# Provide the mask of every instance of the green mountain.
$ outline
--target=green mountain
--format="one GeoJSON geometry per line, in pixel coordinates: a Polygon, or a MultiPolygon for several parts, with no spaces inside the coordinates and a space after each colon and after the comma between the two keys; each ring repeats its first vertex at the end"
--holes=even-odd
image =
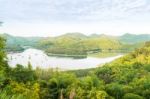
{"type": "Polygon", "coordinates": [[[21,51],[25,49],[23,48],[33,47],[41,49],[45,51],[50,54],[58,54],[77,55],[85,55],[89,53],[101,52],[102,51],[108,52],[112,51],[117,52],[126,52],[134,50],[136,48],[142,47],[143,46],[145,41],[149,41],[150,39],[150,35],[148,34],[135,35],[133,34],[125,34],[121,36],[112,36],[103,34],[99,35],[98,34],[94,34],[87,36],[83,34],[79,33],[68,33],[63,35],[55,37],[24,37],[12,36],[8,34],[3,34],[1,35],[7,39],[6,46],[7,44],[7,51],[21,51]]]}
{"type": "Polygon", "coordinates": [[[45,40],[41,40],[39,44],[39,48],[44,50],[48,53],[56,54],[60,54],[77,55],[85,55],[92,52],[108,51],[115,50],[122,50],[122,45],[116,37],[108,36],[104,35],[94,36],[86,36],[82,34],[76,33],[69,33],[64,35],[52,38],[48,38],[45,40]]]}
{"type": "Polygon", "coordinates": [[[119,37],[119,40],[124,43],[128,44],[132,44],[136,43],[145,42],[150,40],[150,35],[148,34],[142,34],[138,35],[126,33],[126,34],[123,35],[119,37]]]}
{"type": "Polygon", "coordinates": [[[96,37],[91,37],[88,39],[86,39],[82,41],[86,47],[90,50],[92,48],[97,48],[103,50],[116,50],[120,49],[122,45],[121,42],[118,41],[115,37],[111,37],[106,35],[100,35],[96,37]]]}
{"type": "Polygon", "coordinates": [[[81,33],[66,33],[66,34],[56,37],[57,38],[61,38],[65,37],[70,38],[83,39],[85,39],[89,37],[81,33]]]}
{"type": "Polygon", "coordinates": [[[67,33],[67,34],[56,37],[44,39],[41,40],[38,45],[38,48],[45,50],[47,53],[56,54],[61,54],[76,55],[83,54],[81,55],[86,55],[87,53],[104,52],[127,52],[132,51],[135,49],[143,46],[145,41],[146,41],[150,40],[147,35],[140,35],[126,34],[122,36],[112,36],[103,34],[99,35],[98,34],[94,34],[87,36],[80,33],[67,33]],[[146,40],[145,38],[144,40],[145,36],[147,36],[146,40]]]}
{"type": "Polygon", "coordinates": [[[12,36],[8,34],[2,34],[3,37],[6,38],[7,42],[5,43],[10,45],[13,44],[11,45],[15,44],[25,46],[31,46],[36,44],[39,40],[44,39],[41,37],[22,37],[16,36],[12,36]]]}
{"type": "Polygon", "coordinates": [[[5,38],[6,40],[6,47],[7,51],[20,51],[24,50],[25,47],[27,47],[31,46],[32,47],[36,45],[39,41],[40,40],[44,38],[38,37],[24,37],[12,36],[8,34],[2,34],[1,36],[5,38]]]}

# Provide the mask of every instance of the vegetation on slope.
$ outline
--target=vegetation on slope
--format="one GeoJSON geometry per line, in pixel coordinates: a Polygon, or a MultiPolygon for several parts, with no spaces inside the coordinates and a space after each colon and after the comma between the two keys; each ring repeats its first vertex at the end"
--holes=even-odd
{"type": "MultiPolygon", "coordinates": [[[[21,37],[13,36],[6,34],[1,35],[7,40],[6,45],[6,49],[8,52],[12,51],[16,52],[17,51],[22,51],[27,48],[30,47],[38,48],[43,50],[50,55],[56,54],[63,55],[65,54],[65,56],[69,55],[71,56],[76,55],[85,56],[88,54],[92,54],[104,52],[111,53],[129,52],[135,50],[133,49],[138,48],[144,45],[144,42],[150,40],[150,39],[149,35],[135,35],[127,34],[118,37],[101,34],[102,35],[94,34],[87,36],[80,33],[69,33],[56,37],[49,37],[45,38],[41,37],[21,37]]],[[[96,56],[99,55],[101,54],[97,54],[96,56]]],[[[94,56],[96,55],[92,55],[94,56]]]]}
{"type": "Polygon", "coordinates": [[[122,36],[117,37],[113,36],[103,35],[105,34],[100,35],[92,34],[94,35],[86,36],[85,35],[78,33],[69,33],[64,35],[52,38],[48,38],[40,41],[38,48],[45,50],[47,53],[56,54],[60,54],[77,55],[86,55],[90,53],[106,52],[110,53],[111,52],[115,53],[130,52],[134,50],[136,48],[142,47],[144,44],[144,42],[150,40],[149,35],[136,35],[126,34],[122,36]],[[146,40],[145,38],[146,36],[146,40]]]}
{"type": "Polygon", "coordinates": [[[133,44],[143,42],[149,41],[150,39],[150,35],[148,34],[142,34],[138,35],[126,33],[126,34],[123,35],[118,38],[121,42],[128,44],[133,44]]]}
{"type": "Polygon", "coordinates": [[[22,51],[26,48],[24,47],[29,47],[29,46],[33,47],[37,45],[35,44],[39,43],[37,42],[43,38],[39,37],[22,37],[12,36],[8,34],[2,34],[1,36],[5,38],[6,40],[6,49],[8,52],[13,51],[11,52],[22,51]]]}
{"type": "Polygon", "coordinates": [[[77,55],[87,55],[89,53],[99,52],[104,51],[121,50],[122,50],[121,47],[122,46],[120,42],[117,39],[108,37],[107,36],[91,37],[85,36],[82,34],[67,34],[65,35],[64,35],[57,37],[53,39],[49,38],[51,39],[42,40],[39,45],[39,48],[44,49],[48,53],[56,54],[60,54],[77,55]]]}

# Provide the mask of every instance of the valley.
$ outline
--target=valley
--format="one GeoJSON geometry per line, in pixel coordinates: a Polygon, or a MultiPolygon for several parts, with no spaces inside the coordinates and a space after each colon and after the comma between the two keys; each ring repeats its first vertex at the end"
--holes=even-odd
{"type": "MultiPolygon", "coordinates": [[[[75,99],[92,99],[90,98],[97,99],[149,99],[150,93],[149,95],[150,75],[149,77],[150,71],[150,42],[145,42],[143,47],[135,49],[134,51],[126,53],[124,56],[120,56],[104,58],[94,58],[89,57],[81,59],[77,59],[52,56],[54,57],[48,57],[45,51],[46,50],[30,49],[28,47],[22,52],[16,53],[14,52],[7,55],[8,59],[6,62],[6,55],[5,51],[9,51],[5,47],[5,39],[0,36],[0,48],[3,50],[0,50],[0,78],[1,76],[0,83],[0,99],[12,99],[11,97],[18,99],[62,99],[61,97],[68,99],[73,99],[69,97],[71,96],[75,99]],[[50,64],[48,63],[52,64],[52,67],[46,67],[50,64]],[[35,65],[42,65],[40,67],[35,65]],[[44,64],[43,66],[40,62],[44,64]],[[55,66],[59,65],[60,67],[55,66]]],[[[105,53],[110,52],[110,50],[105,50],[105,53]]],[[[111,48],[116,48],[116,46],[114,47],[111,46],[111,48]]],[[[68,55],[73,55],[69,53],[68,55]]]]}
{"type": "Polygon", "coordinates": [[[83,58],[89,55],[92,56],[103,57],[112,56],[122,53],[127,53],[133,51],[134,49],[142,47],[144,44],[144,42],[150,40],[150,36],[144,34],[142,35],[137,35],[125,34],[121,36],[115,36],[103,35],[105,34],[99,35],[93,34],[89,36],[84,35],[80,33],[69,33],[56,37],[19,37],[13,36],[6,34],[2,34],[3,37],[7,39],[6,46],[6,50],[9,52],[18,52],[23,51],[28,48],[34,48],[39,49],[45,51],[48,55],[53,56],[70,56],[74,57],[75,56],[79,57],[83,58]],[[132,42],[136,39],[138,40],[136,42],[132,42]],[[146,37],[148,39],[142,39],[146,37]],[[105,56],[104,54],[105,52],[105,56]]]}

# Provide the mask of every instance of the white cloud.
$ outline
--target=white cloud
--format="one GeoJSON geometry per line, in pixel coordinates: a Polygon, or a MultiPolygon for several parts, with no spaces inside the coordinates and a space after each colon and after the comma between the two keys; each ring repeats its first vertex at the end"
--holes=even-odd
{"type": "Polygon", "coordinates": [[[150,4],[149,0],[0,0],[0,21],[4,21],[4,26],[0,28],[1,33],[2,32],[8,32],[17,35],[44,35],[39,33],[47,33],[47,35],[58,35],[67,32],[83,32],[88,34],[91,33],[95,32],[102,33],[117,33],[113,35],[116,35],[120,33],[128,32],[141,33],[150,32],[148,25],[149,25],[150,21],[149,16],[150,18],[150,4]]]}
{"type": "Polygon", "coordinates": [[[0,28],[0,32],[3,33],[1,32],[9,33],[13,35],[24,36],[57,36],[65,33],[72,32],[80,32],[85,34],[88,35],[92,33],[104,34],[115,35],[122,35],[124,33],[132,33],[137,34],[146,33],[150,33],[150,27],[149,29],[150,23],[145,25],[136,23],[135,24],[131,22],[121,22],[115,21],[117,22],[103,22],[99,24],[95,23],[87,24],[53,24],[33,24],[19,24],[11,25],[11,24],[6,26],[6,25],[0,28]]]}

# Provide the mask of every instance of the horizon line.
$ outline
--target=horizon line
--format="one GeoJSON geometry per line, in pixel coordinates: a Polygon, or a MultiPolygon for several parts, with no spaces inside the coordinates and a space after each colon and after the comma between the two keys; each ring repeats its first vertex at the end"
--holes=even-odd
{"type": "Polygon", "coordinates": [[[94,35],[100,36],[103,35],[108,36],[119,37],[124,35],[128,35],[126,34],[131,35],[137,35],[135,36],[142,35],[150,35],[149,33],[136,34],[132,33],[122,33],[121,35],[117,34],[118,35],[112,35],[105,33],[97,33],[85,34],[81,32],[67,32],[59,35],[53,36],[27,36],[23,35],[23,36],[11,34],[9,33],[0,33],[0,35],[8,35],[16,37],[46,37],[44,38],[49,37],[57,37],[69,34],[80,34],[88,37],[94,35]]]}

